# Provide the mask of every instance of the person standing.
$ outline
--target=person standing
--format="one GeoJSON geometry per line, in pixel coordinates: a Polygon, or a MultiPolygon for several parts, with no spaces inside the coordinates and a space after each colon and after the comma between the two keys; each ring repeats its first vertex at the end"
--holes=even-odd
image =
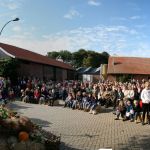
{"type": "Polygon", "coordinates": [[[145,88],[142,90],[141,94],[142,104],[143,113],[142,120],[142,125],[146,124],[144,123],[145,119],[145,115],[147,112],[147,116],[148,124],[150,124],[149,112],[150,106],[150,83],[149,82],[145,82],[145,88]]]}

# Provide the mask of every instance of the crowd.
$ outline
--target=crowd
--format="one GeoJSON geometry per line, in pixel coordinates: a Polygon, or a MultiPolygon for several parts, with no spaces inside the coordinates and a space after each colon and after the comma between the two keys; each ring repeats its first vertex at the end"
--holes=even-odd
{"type": "Polygon", "coordinates": [[[60,99],[64,100],[65,104],[64,106],[73,109],[78,109],[86,111],[90,113],[96,114],[96,110],[101,106],[108,107],[112,106],[114,111],[113,112],[116,116],[115,120],[117,120],[121,117],[123,121],[128,120],[138,122],[138,119],[144,126],[145,122],[145,118],[148,118],[146,123],[150,124],[150,119],[149,115],[150,107],[150,82],[143,79],[142,81],[134,80],[134,79],[124,83],[120,82],[109,81],[101,82],[95,84],[86,82],[85,83],[78,81],[73,81],[55,82],[51,81],[45,82],[36,78],[18,78],[18,82],[17,86],[13,87],[9,78],[5,79],[6,78],[0,78],[0,98],[1,102],[7,102],[6,99],[13,100],[17,96],[22,101],[29,103],[45,104],[53,107],[55,100],[60,99]]]}

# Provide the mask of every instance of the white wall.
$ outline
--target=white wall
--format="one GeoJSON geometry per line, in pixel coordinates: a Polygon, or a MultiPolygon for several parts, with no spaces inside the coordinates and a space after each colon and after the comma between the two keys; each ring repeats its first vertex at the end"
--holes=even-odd
{"type": "Polygon", "coordinates": [[[88,75],[84,74],[83,77],[83,82],[93,82],[93,75],[88,75]]]}

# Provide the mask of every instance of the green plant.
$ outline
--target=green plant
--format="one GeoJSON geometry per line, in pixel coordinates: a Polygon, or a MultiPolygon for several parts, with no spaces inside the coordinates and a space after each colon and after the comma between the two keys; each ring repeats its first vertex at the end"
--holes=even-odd
{"type": "Polygon", "coordinates": [[[10,59],[2,60],[1,59],[0,66],[0,76],[6,77],[10,77],[11,81],[15,83],[17,80],[17,69],[19,66],[19,60],[18,59],[8,58],[10,59]]]}

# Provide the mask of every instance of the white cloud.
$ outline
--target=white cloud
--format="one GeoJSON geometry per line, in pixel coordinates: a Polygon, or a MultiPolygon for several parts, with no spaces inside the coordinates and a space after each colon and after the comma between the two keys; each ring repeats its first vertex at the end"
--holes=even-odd
{"type": "Polygon", "coordinates": [[[20,32],[22,30],[20,26],[15,26],[11,29],[16,32],[20,32]]]}
{"type": "Polygon", "coordinates": [[[102,4],[96,0],[89,0],[88,3],[88,4],[94,6],[98,6],[102,4]]]}
{"type": "Polygon", "coordinates": [[[21,7],[21,4],[22,0],[7,0],[3,1],[5,0],[0,0],[0,6],[4,7],[10,10],[15,10],[21,7]]]}
{"type": "Polygon", "coordinates": [[[137,24],[139,25],[135,25],[135,27],[140,29],[145,28],[148,26],[145,24],[137,24]]]}
{"type": "Polygon", "coordinates": [[[113,21],[117,21],[115,20],[120,21],[127,21],[127,18],[123,17],[112,17],[111,20],[113,21]]]}
{"type": "Polygon", "coordinates": [[[43,34],[42,39],[38,39],[28,32],[20,32],[23,34],[19,35],[19,34],[9,37],[5,38],[2,35],[1,41],[4,42],[31,50],[41,54],[45,54],[50,51],[55,50],[60,51],[58,50],[66,49],[72,51],[78,50],[78,49],[82,48],[90,50],[95,50],[100,52],[105,51],[106,51],[111,54],[123,55],[130,56],[141,56],[150,57],[148,49],[149,50],[150,50],[150,46],[149,42],[141,42],[141,38],[140,36],[143,33],[141,33],[137,30],[134,27],[133,29],[126,26],[96,26],[94,27],[86,28],[82,28],[82,27],[72,30],[70,30],[59,32],[55,34],[50,34],[44,35],[43,34]],[[140,38],[135,38],[139,36],[140,38]],[[138,53],[135,52],[138,51],[138,53]]]}
{"type": "Polygon", "coordinates": [[[134,15],[136,16],[126,17],[112,17],[111,20],[113,21],[117,21],[115,20],[120,21],[129,21],[134,20],[132,21],[142,19],[147,18],[144,16],[134,15]]]}
{"type": "Polygon", "coordinates": [[[0,18],[5,17],[7,17],[13,14],[11,12],[8,12],[0,14],[0,18]]]}
{"type": "Polygon", "coordinates": [[[132,2],[129,2],[128,5],[132,10],[137,11],[141,11],[141,7],[136,3],[132,2]]]}
{"type": "Polygon", "coordinates": [[[138,33],[135,29],[131,29],[130,32],[131,35],[138,35],[138,33]]]}
{"type": "Polygon", "coordinates": [[[131,16],[130,19],[133,20],[141,19],[141,16],[131,16]]]}
{"type": "Polygon", "coordinates": [[[81,17],[80,13],[76,10],[75,9],[71,9],[68,13],[64,15],[64,18],[69,19],[73,19],[75,17],[81,17]]]}

